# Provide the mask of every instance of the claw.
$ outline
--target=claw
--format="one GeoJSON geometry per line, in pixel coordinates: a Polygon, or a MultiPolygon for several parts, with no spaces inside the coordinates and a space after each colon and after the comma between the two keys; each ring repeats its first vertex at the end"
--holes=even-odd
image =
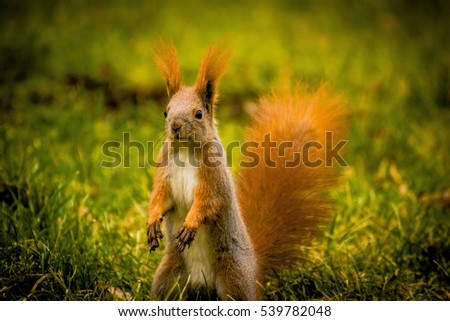
{"type": "Polygon", "coordinates": [[[190,246],[190,245],[194,239],[196,232],[194,229],[189,229],[183,226],[180,230],[176,238],[175,239],[175,247],[179,252],[183,252],[185,248],[190,246]]]}
{"type": "Polygon", "coordinates": [[[147,234],[148,239],[149,251],[151,252],[156,249],[159,245],[159,239],[163,239],[163,235],[161,230],[160,225],[161,220],[159,220],[154,223],[148,227],[147,234]]]}

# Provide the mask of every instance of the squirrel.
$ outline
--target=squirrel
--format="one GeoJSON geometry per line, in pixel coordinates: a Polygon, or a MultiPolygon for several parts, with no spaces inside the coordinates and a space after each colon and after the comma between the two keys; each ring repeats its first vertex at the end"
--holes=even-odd
{"type": "Polygon", "coordinates": [[[156,249],[163,237],[161,225],[164,218],[166,239],[164,255],[155,273],[151,290],[152,298],[167,299],[176,284],[180,285],[188,298],[206,294],[221,300],[256,300],[262,297],[261,283],[269,273],[294,266],[300,260],[300,248],[309,242],[329,215],[329,200],[322,192],[332,186],[338,176],[334,166],[307,166],[306,162],[289,165],[309,142],[315,143],[306,156],[316,162],[325,159],[325,136],[326,131],[333,133],[333,139],[340,139],[344,130],[345,107],[341,99],[332,95],[325,84],[312,93],[305,85],[289,86],[262,99],[251,115],[250,125],[244,136],[248,142],[262,142],[269,133],[271,145],[285,145],[282,149],[270,148],[257,144],[244,158],[246,166],[241,167],[235,182],[226,161],[226,156],[216,129],[215,110],[218,99],[218,83],[231,56],[225,45],[211,45],[202,60],[194,87],[183,86],[176,50],[172,43],[161,42],[154,47],[154,60],[166,82],[169,102],[164,112],[166,139],[158,155],[158,165],[155,170],[154,182],[148,208],[147,233],[150,252],[156,249]]]}

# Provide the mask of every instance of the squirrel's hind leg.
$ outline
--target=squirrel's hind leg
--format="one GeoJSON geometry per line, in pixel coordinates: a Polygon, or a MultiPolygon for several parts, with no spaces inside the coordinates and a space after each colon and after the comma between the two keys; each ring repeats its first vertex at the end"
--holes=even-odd
{"type": "Polygon", "coordinates": [[[252,301],[257,300],[256,277],[253,277],[254,273],[245,269],[239,268],[235,266],[230,269],[230,263],[222,259],[218,271],[216,278],[216,289],[217,295],[220,300],[228,300],[241,301],[248,300],[252,301]]]}
{"type": "Polygon", "coordinates": [[[172,294],[176,296],[179,289],[175,286],[178,282],[180,289],[183,288],[187,280],[183,280],[184,271],[186,270],[186,265],[185,267],[184,261],[180,256],[180,254],[171,251],[167,253],[166,252],[163,258],[155,273],[151,290],[151,295],[152,299],[163,300],[167,299],[171,299],[172,294]]]}

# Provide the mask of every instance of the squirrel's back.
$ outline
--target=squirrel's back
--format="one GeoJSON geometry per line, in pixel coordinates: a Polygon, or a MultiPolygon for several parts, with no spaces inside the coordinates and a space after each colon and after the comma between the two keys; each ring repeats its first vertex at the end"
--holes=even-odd
{"type": "Polygon", "coordinates": [[[258,262],[260,276],[266,275],[269,270],[286,268],[298,262],[300,254],[299,247],[308,243],[329,215],[329,200],[324,192],[337,181],[336,161],[332,166],[327,152],[341,139],[344,129],[345,110],[341,99],[331,93],[326,85],[322,85],[315,91],[310,91],[305,86],[297,85],[272,94],[261,99],[257,108],[252,112],[251,123],[245,134],[245,142],[258,142],[258,147],[249,149],[248,155],[253,157],[243,159],[247,164],[239,170],[238,193],[242,214],[253,244],[258,262]]]}

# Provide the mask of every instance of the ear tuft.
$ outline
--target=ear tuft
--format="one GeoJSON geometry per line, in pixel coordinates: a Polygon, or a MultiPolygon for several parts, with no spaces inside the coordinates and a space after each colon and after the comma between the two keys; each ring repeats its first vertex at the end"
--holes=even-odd
{"type": "Polygon", "coordinates": [[[166,81],[167,90],[169,98],[178,92],[181,86],[181,75],[177,56],[177,52],[173,44],[169,42],[163,41],[159,41],[153,48],[153,58],[162,75],[166,81]]]}
{"type": "Polygon", "coordinates": [[[218,90],[217,88],[218,82],[224,73],[228,62],[231,56],[231,52],[226,45],[222,43],[213,45],[209,48],[202,60],[196,82],[195,87],[197,93],[200,97],[210,113],[213,113],[214,105],[218,97],[218,90]]]}

